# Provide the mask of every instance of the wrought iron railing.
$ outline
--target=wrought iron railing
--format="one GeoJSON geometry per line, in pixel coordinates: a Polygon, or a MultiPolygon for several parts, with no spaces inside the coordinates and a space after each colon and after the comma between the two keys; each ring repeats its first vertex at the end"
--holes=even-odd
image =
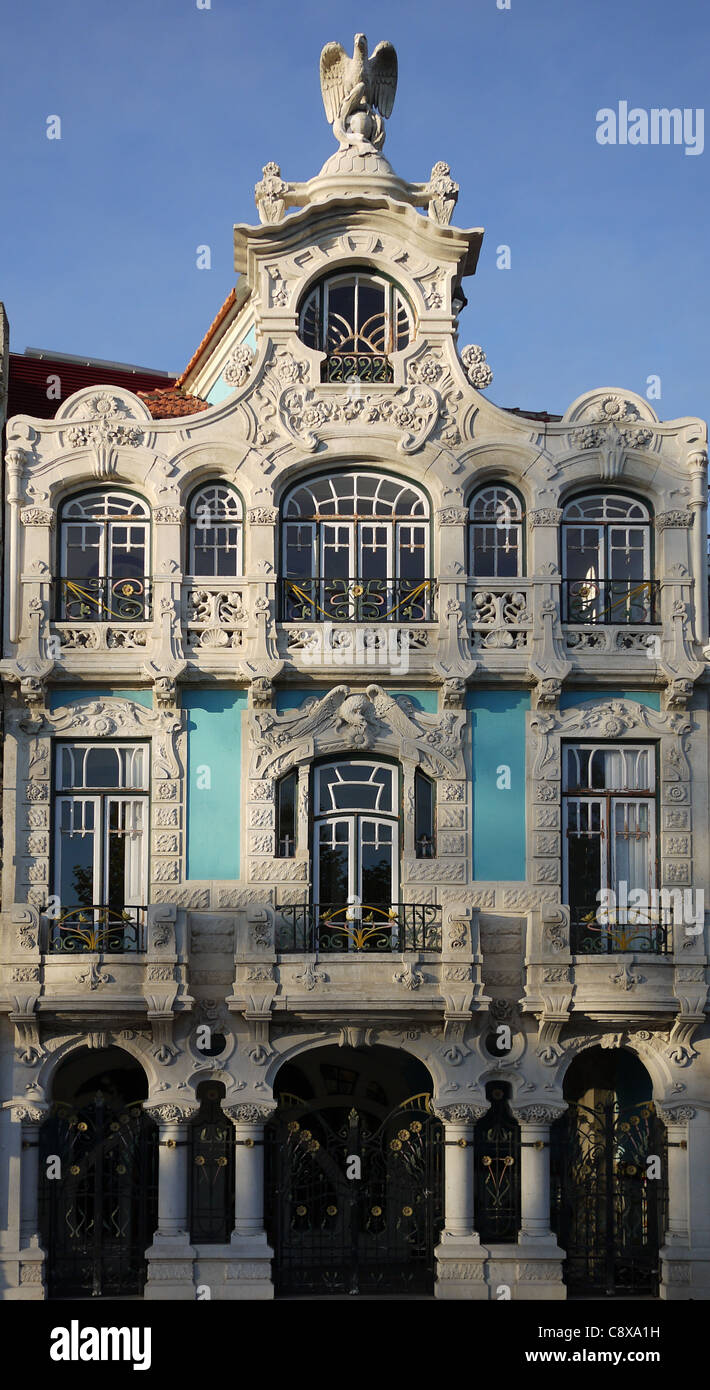
{"type": "Polygon", "coordinates": [[[441,951],[441,905],[412,903],[347,905],[302,903],[277,906],[276,946],[279,952],[365,952],[377,954],[418,950],[441,951]]]}
{"type": "Polygon", "coordinates": [[[381,353],[345,353],[331,352],[322,365],[321,376],[323,383],[342,383],[356,381],[367,383],[391,383],[393,379],[393,368],[387,356],[381,353]]]}
{"type": "Polygon", "coordinates": [[[616,624],[644,623],[649,624],[658,622],[658,580],[632,580],[564,579],[562,583],[562,621],[570,623],[587,623],[616,624]]]}
{"type": "Polygon", "coordinates": [[[363,622],[425,622],[431,620],[434,581],[430,579],[374,578],[347,578],[287,578],[281,581],[281,606],[282,622],[358,621],[363,622]]]}
{"type": "Polygon", "coordinates": [[[49,953],[70,954],[83,954],[97,952],[112,954],[122,954],[136,952],[144,948],[144,932],[147,910],[145,906],[134,906],[117,908],[101,905],[66,908],[57,919],[48,919],[47,948],[49,953]]]}
{"type": "Polygon", "coordinates": [[[589,955],[643,952],[653,954],[667,954],[671,949],[671,934],[672,916],[670,911],[664,908],[637,909],[629,908],[612,910],[595,906],[573,906],[570,911],[570,942],[572,954],[589,955]]]}
{"type": "Polygon", "coordinates": [[[58,621],[140,622],[149,620],[151,614],[151,580],[143,577],[117,578],[97,577],[62,577],[56,583],[56,616],[58,621]]]}

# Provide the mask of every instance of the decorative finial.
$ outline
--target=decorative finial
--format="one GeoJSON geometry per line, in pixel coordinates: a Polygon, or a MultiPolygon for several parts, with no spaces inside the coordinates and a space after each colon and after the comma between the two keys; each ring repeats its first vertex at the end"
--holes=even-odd
{"type": "Polygon", "coordinates": [[[322,49],[320,60],[320,74],[321,90],[327,118],[341,147],[354,146],[381,150],[385,137],[383,117],[389,118],[394,104],[398,71],[396,51],[390,42],[380,42],[369,57],[367,39],[364,34],[356,34],[353,55],[350,59],[340,43],[330,42],[322,49]]]}

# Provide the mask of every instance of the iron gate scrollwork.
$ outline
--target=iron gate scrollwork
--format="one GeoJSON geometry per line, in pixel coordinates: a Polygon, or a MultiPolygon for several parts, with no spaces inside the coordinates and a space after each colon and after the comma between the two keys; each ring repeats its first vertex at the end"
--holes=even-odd
{"type": "Polygon", "coordinates": [[[267,1178],[272,1196],[269,1237],[274,1248],[274,1278],[277,1295],[431,1294],[434,1281],[434,1249],[443,1221],[443,1127],[431,1110],[429,1095],[421,1094],[402,1102],[383,1119],[363,1107],[327,1106],[304,1102],[293,1096],[282,1096],[276,1118],[267,1130],[267,1178]]]}
{"type": "Polygon", "coordinates": [[[552,1128],[552,1224],[561,1246],[566,1250],[566,1281],[571,1292],[613,1295],[658,1295],[659,1249],[664,1237],[667,1196],[666,1132],[650,1100],[623,1108],[613,1100],[593,1108],[575,1101],[552,1128]]]}
{"type": "Polygon", "coordinates": [[[92,1101],[79,1107],[57,1101],[42,1128],[40,1148],[40,1228],[47,1253],[47,1276],[50,1297],[125,1296],[142,1294],[146,1271],[145,1250],[151,1243],[157,1223],[157,1129],[140,1105],[97,1093],[92,1101]]]}

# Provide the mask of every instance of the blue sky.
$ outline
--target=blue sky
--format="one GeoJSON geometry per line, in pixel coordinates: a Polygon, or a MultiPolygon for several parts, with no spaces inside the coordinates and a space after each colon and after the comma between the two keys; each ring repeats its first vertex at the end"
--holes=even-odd
{"type": "Polygon", "coordinates": [[[461,319],[461,343],[481,343],[495,372],[488,395],[501,405],[560,411],[582,391],[613,384],[645,392],[648,375],[661,376],[661,418],[710,414],[707,265],[710,151],[689,157],[682,146],[603,146],[596,142],[596,111],[628,100],[629,107],[702,107],[706,93],[710,12],[704,0],[510,0],[511,10],[498,10],[496,0],[441,0],[429,6],[397,0],[357,3],[212,0],[209,11],[188,0],[25,0],[5,12],[0,63],[0,106],[3,136],[0,298],[7,304],[14,352],[28,345],[181,371],[233,283],[232,223],[256,220],[252,189],[266,160],[277,159],[286,178],[310,178],[335,148],[318,91],[318,57],[323,43],[337,38],[350,50],[355,29],[396,44],[400,66],[399,87],[384,152],[403,177],[423,181],[436,159],[447,159],[461,187],[456,223],[487,229],[478,272],[466,285],[469,305],[461,319]],[[212,247],[212,270],[196,269],[196,247],[212,247]],[[46,118],[59,114],[63,139],[46,139],[46,118]],[[511,270],[496,269],[496,246],[511,247],[511,270]]]}

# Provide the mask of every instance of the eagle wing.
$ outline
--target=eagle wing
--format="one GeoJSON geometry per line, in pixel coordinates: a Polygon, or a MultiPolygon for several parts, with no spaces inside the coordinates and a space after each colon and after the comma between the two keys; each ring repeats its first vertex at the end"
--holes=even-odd
{"type": "Polygon", "coordinates": [[[373,106],[386,118],[390,116],[393,108],[397,85],[398,67],[396,51],[391,43],[385,41],[378,44],[369,59],[368,65],[370,80],[370,98],[373,106]]]}
{"type": "Polygon", "coordinates": [[[320,58],[320,80],[322,96],[328,121],[332,124],[337,117],[342,103],[348,93],[347,72],[351,60],[339,42],[330,42],[323,47],[320,58]]]}

